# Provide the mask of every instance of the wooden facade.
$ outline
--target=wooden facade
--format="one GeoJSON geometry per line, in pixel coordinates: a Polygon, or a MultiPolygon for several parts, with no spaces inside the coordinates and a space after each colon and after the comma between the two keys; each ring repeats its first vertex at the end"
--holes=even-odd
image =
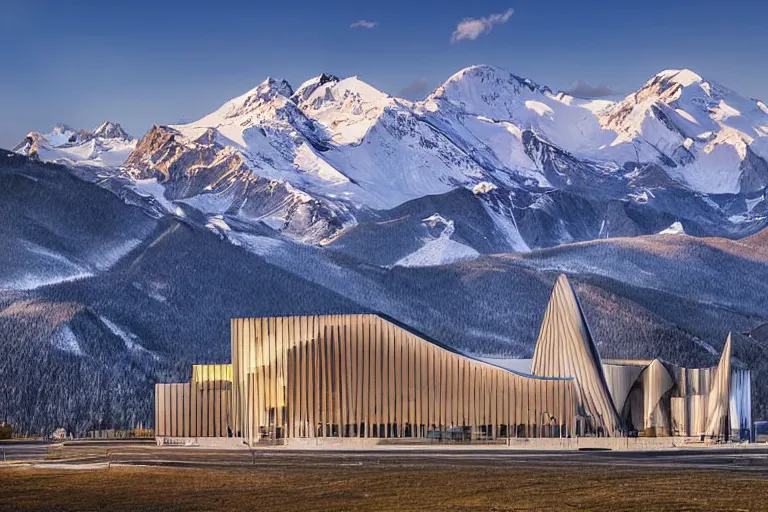
{"type": "Polygon", "coordinates": [[[438,345],[378,315],[361,314],[232,319],[232,422],[234,433],[252,444],[263,438],[338,437],[489,439],[512,437],[564,437],[570,435],[576,410],[572,378],[542,378],[514,373],[461,355],[438,345]]]}
{"type": "Polygon", "coordinates": [[[513,372],[461,355],[390,319],[372,314],[240,318],[231,320],[232,365],[194,365],[190,383],[156,385],[156,431],[158,437],[237,437],[252,445],[263,439],[310,438],[401,438],[483,440],[518,437],[545,437],[651,435],[684,435],[726,439],[748,437],[751,426],[751,377],[749,371],[732,368],[731,339],[729,335],[717,368],[686,369],[655,359],[645,361],[601,360],[576,294],[564,274],[557,280],[540,329],[532,362],[532,375],[513,372]]]}
{"type": "Polygon", "coordinates": [[[155,384],[155,429],[157,437],[227,437],[230,433],[232,365],[224,364],[220,365],[194,365],[190,383],[155,384]]]}

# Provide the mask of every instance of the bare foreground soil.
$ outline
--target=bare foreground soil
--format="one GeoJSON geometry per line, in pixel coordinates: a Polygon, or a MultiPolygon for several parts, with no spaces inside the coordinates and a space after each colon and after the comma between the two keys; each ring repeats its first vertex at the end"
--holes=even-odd
{"type": "Polygon", "coordinates": [[[292,464],[273,467],[210,469],[159,467],[113,467],[109,469],[83,470],[0,468],[0,510],[270,510],[456,510],[465,511],[514,510],[582,510],[605,511],[640,510],[768,510],[768,479],[764,472],[691,469],[660,470],[638,467],[517,467],[513,468],[392,466],[383,467],[327,466],[292,464]]]}

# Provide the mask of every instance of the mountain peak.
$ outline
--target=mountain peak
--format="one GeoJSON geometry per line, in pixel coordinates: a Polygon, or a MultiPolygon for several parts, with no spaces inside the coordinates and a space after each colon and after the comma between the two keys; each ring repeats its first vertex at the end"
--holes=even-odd
{"type": "Polygon", "coordinates": [[[502,68],[496,66],[483,64],[470,66],[459,71],[453,75],[441,86],[432,93],[431,98],[442,98],[450,100],[466,101],[469,97],[480,95],[486,101],[511,94],[516,95],[525,91],[543,93],[552,91],[547,87],[541,86],[529,79],[518,76],[502,68]]]}
{"type": "Polygon", "coordinates": [[[692,89],[701,89],[707,96],[711,93],[713,87],[698,74],[689,69],[668,69],[660,72],[652,77],[637,91],[629,95],[624,101],[630,101],[631,103],[652,102],[660,101],[659,102],[668,104],[678,100],[683,94],[683,89],[688,90],[688,94],[695,94],[692,89]]]}
{"type": "Polygon", "coordinates": [[[95,137],[107,139],[112,139],[131,140],[132,138],[122,127],[119,123],[114,123],[110,121],[106,121],[93,131],[93,136],[95,137]]]}
{"type": "Polygon", "coordinates": [[[243,94],[225,103],[220,109],[201,120],[213,121],[207,117],[213,116],[218,119],[220,117],[229,118],[241,115],[265,104],[280,98],[290,98],[293,94],[293,89],[287,81],[279,78],[268,77],[255,87],[243,94]]]}
{"type": "Polygon", "coordinates": [[[334,109],[342,108],[348,110],[347,114],[359,116],[373,107],[379,111],[385,107],[391,99],[389,95],[379,90],[356,76],[340,79],[332,75],[322,75],[304,83],[294,98],[302,109],[321,110],[332,105],[334,109]]]}
{"type": "MultiPolygon", "coordinates": [[[[76,130],[64,123],[59,123],[53,127],[50,133],[42,135],[51,145],[56,146],[64,144],[68,142],[69,138],[75,134],[76,130]]],[[[28,134],[28,136],[32,134],[28,134]]]]}
{"type": "Polygon", "coordinates": [[[272,91],[287,98],[293,94],[293,90],[289,82],[281,78],[268,77],[263,81],[254,89],[262,92],[266,92],[266,90],[272,91]]]}
{"type": "Polygon", "coordinates": [[[478,79],[482,81],[495,81],[500,83],[517,84],[524,86],[531,91],[540,91],[549,90],[549,88],[541,86],[535,82],[527,78],[516,75],[507,70],[497,66],[484,64],[468,66],[455,74],[447,81],[454,79],[478,79]]]}
{"type": "Polygon", "coordinates": [[[74,132],[75,130],[71,127],[68,125],[64,123],[57,123],[53,128],[51,132],[53,134],[63,134],[69,132],[74,132]]]}
{"type": "Polygon", "coordinates": [[[699,83],[703,81],[703,79],[700,75],[689,69],[669,69],[661,72],[656,75],[656,78],[669,82],[675,83],[680,85],[686,87],[695,83],[699,83]]]}
{"type": "Polygon", "coordinates": [[[311,78],[300,85],[296,90],[292,98],[297,102],[305,100],[318,88],[329,83],[336,83],[341,80],[335,75],[327,73],[322,73],[321,75],[311,78]]]}

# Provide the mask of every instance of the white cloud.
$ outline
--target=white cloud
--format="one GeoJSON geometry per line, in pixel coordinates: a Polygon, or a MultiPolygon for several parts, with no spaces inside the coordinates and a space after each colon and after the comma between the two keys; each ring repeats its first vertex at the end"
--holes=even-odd
{"type": "Polygon", "coordinates": [[[353,29],[358,28],[371,29],[375,28],[378,24],[377,22],[370,21],[362,19],[357,21],[356,21],[350,25],[350,28],[353,29]]]}
{"type": "Polygon", "coordinates": [[[451,37],[451,42],[454,43],[464,40],[475,40],[481,35],[490,32],[493,26],[506,23],[514,13],[514,9],[510,8],[502,13],[492,14],[486,17],[476,18],[466,18],[457,24],[457,26],[451,37]]]}

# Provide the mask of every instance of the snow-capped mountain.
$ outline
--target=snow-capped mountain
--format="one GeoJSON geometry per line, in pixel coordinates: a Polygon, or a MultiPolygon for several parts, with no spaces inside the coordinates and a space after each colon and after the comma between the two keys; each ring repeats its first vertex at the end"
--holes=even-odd
{"type": "Polygon", "coordinates": [[[671,176],[697,191],[710,194],[763,192],[768,182],[768,116],[764,104],[755,100],[749,100],[718,84],[704,79],[690,70],[668,70],[656,75],[638,91],[612,107],[599,116],[602,125],[618,134],[613,146],[628,142],[636,144],[641,159],[650,160],[655,154],[671,176]]]}
{"type": "Polygon", "coordinates": [[[106,121],[93,131],[92,138],[113,139],[117,139],[127,141],[133,140],[133,138],[123,129],[121,125],[110,121],[106,121]]]}
{"type": "Polygon", "coordinates": [[[107,121],[92,131],[84,130],[75,130],[64,124],[56,125],[51,132],[44,134],[37,132],[30,132],[25,138],[13,151],[45,161],[62,163],[70,165],[113,168],[117,168],[123,164],[134,149],[137,141],[128,134],[119,124],[107,121]]]}
{"type": "Polygon", "coordinates": [[[152,201],[153,208],[175,216],[195,212],[235,230],[256,230],[360,254],[350,241],[363,245],[378,237],[407,236],[411,242],[387,240],[392,253],[375,261],[385,265],[421,260],[416,252],[436,240],[424,230],[422,220],[438,214],[453,226],[438,236],[454,242],[456,260],[473,253],[516,252],[589,239],[659,233],[678,223],[682,231],[697,236],[746,236],[768,224],[765,190],[768,183],[768,108],[688,71],[664,71],[622,101],[588,100],[562,94],[493,66],[473,66],[457,72],[423,101],[413,102],[388,96],[356,77],[342,79],[325,73],[293,88],[286,81],[270,78],[192,124],[153,127],[128,153],[108,145],[114,139],[125,150],[127,137],[107,138],[118,130],[100,129],[82,138],[64,126],[45,136],[31,134],[17,150],[45,159],[97,166],[99,181],[114,190],[129,190],[152,201]]]}

